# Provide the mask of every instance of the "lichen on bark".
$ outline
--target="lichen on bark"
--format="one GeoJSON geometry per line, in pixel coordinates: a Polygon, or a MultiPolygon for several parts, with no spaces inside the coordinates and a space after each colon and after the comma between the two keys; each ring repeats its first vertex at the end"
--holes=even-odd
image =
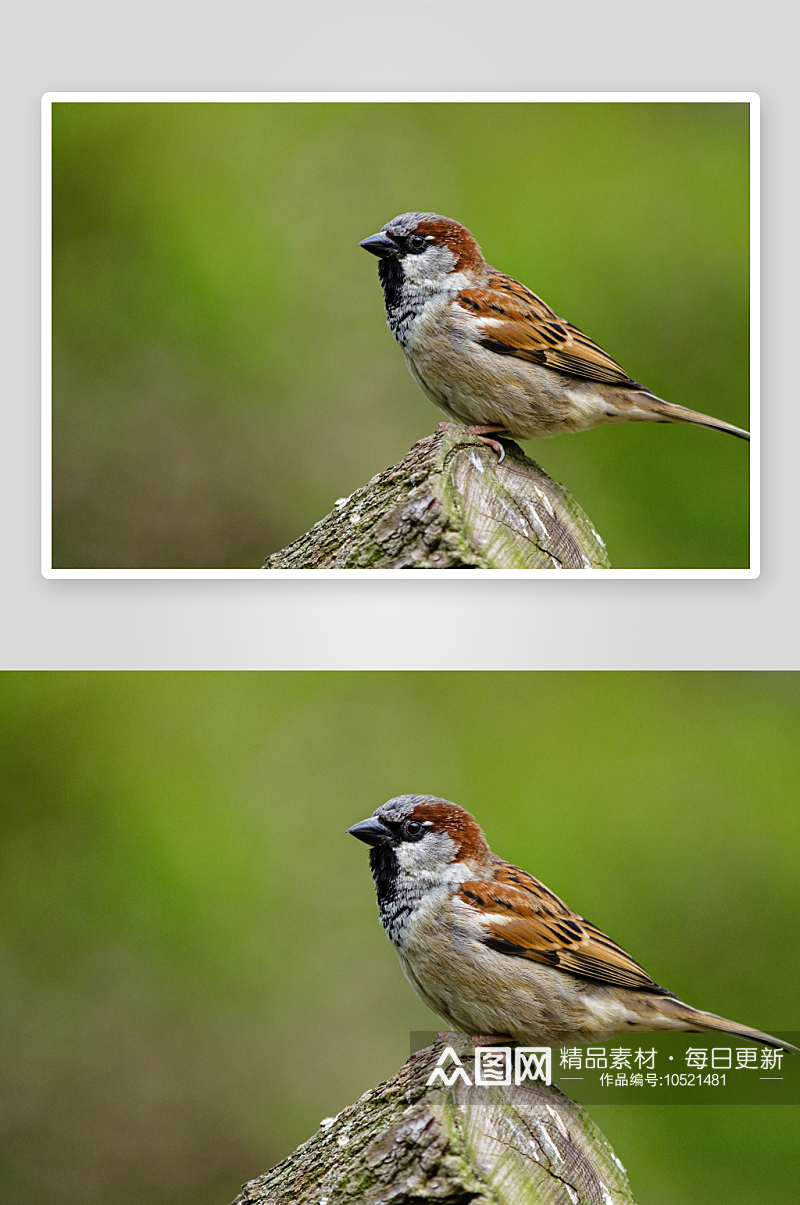
{"type": "Polygon", "coordinates": [[[271,1171],[246,1184],[232,1205],[422,1205],[427,1202],[442,1205],[634,1205],[624,1170],[610,1146],[584,1110],[556,1087],[533,1081],[519,1085],[480,1087],[457,1081],[450,1087],[426,1085],[446,1044],[453,1048],[474,1081],[474,1044],[467,1036],[452,1034],[413,1055],[395,1077],[368,1092],[334,1118],[325,1119],[317,1133],[271,1171]]]}
{"type": "Polygon", "coordinates": [[[264,569],[606,569],[610,567],[604,543],[568,490],[552,478],[511,440],[502,440],[506,455],[501,464],[496,452],[470,433],[469,428],[452,424],[417,443],[399,463],[372,478],[369,483],[338,503],[333,511],[292,544],[267,558],[264,569]]]}

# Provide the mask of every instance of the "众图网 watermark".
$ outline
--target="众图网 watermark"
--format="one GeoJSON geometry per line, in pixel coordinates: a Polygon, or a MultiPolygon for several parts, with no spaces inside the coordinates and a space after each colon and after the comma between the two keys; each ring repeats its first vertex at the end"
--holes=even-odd
{"type": "MultiPolygon", "coordinates": [[[[641,1035],[639,1041],[612,1039],[602,1044],[553,1046],[474,1045],[463,1035],[454,1035],[451,1043],[444,1034],[436,1061],[426,1080],[429,1087],[517,1087],[529,1084],[555,1085],[581,1104],[800,1104],[800,1052],[728,1038],[719,1033],[664,1032],[641,1035]]],[[[412,1053],[431,1045],[438,1036],[432,1032],[412,1033],[412,1053]]],[[[794,1046],[800,1046],[800,1034],[786,1032],[779,1035],[794,1046]]]]}
{"type": "Polygon", "coordinates": [[[505,1086],[538,1080],[550,1086],[552,1079],[552,1050],[546,1047],[475,1047],[474,1062],[474,1081],[469,1075],[460,1058],[450,1046],[444,1049],[426,1085],[433,1086],[438,1083],[450,1087],[458,1080],[469,1086],[505,1086]]]}

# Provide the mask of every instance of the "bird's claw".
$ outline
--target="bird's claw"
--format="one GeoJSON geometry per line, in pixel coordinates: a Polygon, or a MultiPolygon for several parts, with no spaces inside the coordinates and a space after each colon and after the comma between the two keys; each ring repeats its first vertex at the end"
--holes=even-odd
{"type": "Polygon", "coordinates": [[[477,437],[481,442],[494,449],[498,454],[498,464],[501,464],[505,458],[505,449],[498,441],[483,435],[478,435],[477,437]]]}
{"type": "MultiPolygon", "coordinates": [[[[500,442],[485,435],[487,428],[479,426],[470,426],[469,430],[474,435],[483,443],[492,448],[498,455],[498,464],[503,463],[506,454],[504,448],[500,442]]],[[[441,430],[458,425],[458,424],[451,422],[444,421],[437,424],[437,430],[441,430]]],[[[503,428],[490,426],[487,430],[500,430],[503,428]]]]}

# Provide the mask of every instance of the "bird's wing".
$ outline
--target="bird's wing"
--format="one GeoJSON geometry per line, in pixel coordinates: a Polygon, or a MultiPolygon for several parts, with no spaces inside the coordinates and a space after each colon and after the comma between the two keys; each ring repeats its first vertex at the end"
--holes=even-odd
{"type": "Polygon", "coordinates": [[[642,388],[596,344],[570,323],[560,318],[538,297],[518,282],[495,271],[490,278],[487,287],[461,290],[456,297],[455,302],[469,312],[480,325],[483,336],[477,340],[484,348],[497,354],[523,359],[572,375],[602,382],[642,388]]]}
{"type": "Polygon", "coordinates": [[[467,882],[461,885],[457,898],[479,915],[484,929],[483,943],[500,953],[539,962],[579,976],[618,986],[672,995],[662,988],[620,947],[589,922],[573,912],[540,882],[525,872],[507,863],[501,863],[491,879],[467,882]]]}

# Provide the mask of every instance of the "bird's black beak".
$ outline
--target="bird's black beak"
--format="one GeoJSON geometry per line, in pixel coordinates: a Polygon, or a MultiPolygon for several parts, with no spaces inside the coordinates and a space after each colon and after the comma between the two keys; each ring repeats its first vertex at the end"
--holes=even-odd
{"type": "Polygon", "coordinates": [[[358,244],[360,247],[381,258],[397,255],[399,250],[396,243],[387,235],[383,231],[376,234],[365,239],[358,244]]]}
{"type": "Polygon", "coordinates": [[[392,840],[392,835],[388,828],[373,816],[354,825],[345,831],[371,846],[377,846],[392,840]]]}

